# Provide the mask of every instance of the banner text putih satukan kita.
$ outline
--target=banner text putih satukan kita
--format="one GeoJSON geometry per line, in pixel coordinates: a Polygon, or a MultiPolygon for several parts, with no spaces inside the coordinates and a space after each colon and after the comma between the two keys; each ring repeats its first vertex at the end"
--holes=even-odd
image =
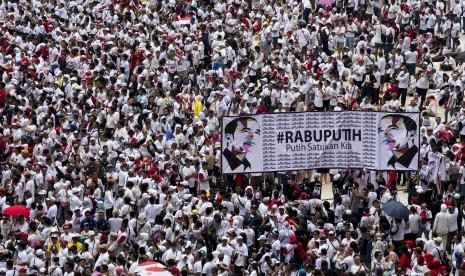
{"type": "Polygon", "coordinates": [[[344,112],[313,112],[291,113],[276,113],[223,118],[222,141],[222,173],[272,172],[278,171],[315,169],[320,168],[363,168],[379,170],[389,170],[412,171],[418,169],[420,130],[419,113],[400,113],[348,111],[344,112]]]}

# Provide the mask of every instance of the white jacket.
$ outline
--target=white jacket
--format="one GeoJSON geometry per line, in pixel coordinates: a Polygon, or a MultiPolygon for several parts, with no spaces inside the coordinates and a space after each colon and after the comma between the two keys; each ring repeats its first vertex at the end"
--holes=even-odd
{"type": "Polygon", "coordinates": [[[433,228],[433,232],[435,232],[439,235],[443,235],[448,234],[449,230],[450,222],[450,215],[447,211],[447,206],[444,204],[441,205],[441,210],[436,216],[434,222],[433,228]]]}

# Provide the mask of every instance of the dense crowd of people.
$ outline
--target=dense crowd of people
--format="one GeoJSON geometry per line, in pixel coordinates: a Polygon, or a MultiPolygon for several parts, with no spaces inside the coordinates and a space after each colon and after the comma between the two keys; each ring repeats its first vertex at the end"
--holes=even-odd
{"type": "Polygon", "coordinates": [[[7,0],[0,2],[0,161],[2,167],[0,197],[0,275],[65,275],[145,275],[138,264],[156,260],[174,275],[243,275],[260,276],[283,275],[465,275],[464,252],[465,145],[465,105],[463,99],[464,63],[462,53],[465,49],[460,40],[465,29],[464,1],[334,0],[330,5],[314,1],[199,1],[107,0],[41,1],[7,0]],[[378,172],[362,169],[301,171],[226,175],[221,174],[221,117],[279,112],[315,112],[344,110],[421,112],[420,168],[413,172],[378,172]],[[385,215],[382,205],[399,199],[397,189],[407,185],[409,218],[398,219],[385,215]],[[322,185],[332,185],[333,197],[322,198],[322,185]],[[12,210],[23,205],[27,211],[6,215],[12,210]]]}

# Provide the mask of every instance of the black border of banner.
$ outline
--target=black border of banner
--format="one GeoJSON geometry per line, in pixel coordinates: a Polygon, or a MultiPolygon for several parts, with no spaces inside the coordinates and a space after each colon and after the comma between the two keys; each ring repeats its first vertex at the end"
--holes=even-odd
{"type": "MultiPolygon", "coordinates": [[[[254,114],[238,116],[223,116],[221,119],[221,161],[221,174],[226,175],[246,174],[257,173],[267,173],[286,172],[291,171],[314,170],[323,168],[328,169],[328,167],[323,167],[303,169],[298,170],[292,169],[273,171],[253,171],[230,173],[224,173],[223,170],[223,154],[222,156],[223,148],[223,136],[224,118],[234,118],[247,117],[259,115],[289,114],[312,113],[339,113],[354,112],[373,113],[377,114],[381,113],[388,114],[419,114],[418,135],[418,145],[422,144],[421,143],[421,128],[420,124],[421,120],[422,112],[404,112],[400,113],[392,112],[376,111],[354,110],[348,110],[344,111],[322,111],[308,112],[284,112],[266,113],[254,114]]],[[[409,172],[418,171],[419,167],[415,170],[390,170],[370,169],[368,170],[375,171],[392,171],[409,172]]],[[[330,168],[329,169],[346,169],[347,167],[339,167],[335,166],[330,168]]],[[[420,152],[418,152],[418,166],[420,166],[420,152]]],[[[349,167],[351,169],[361,169],[361,167],[349,167]]]]}

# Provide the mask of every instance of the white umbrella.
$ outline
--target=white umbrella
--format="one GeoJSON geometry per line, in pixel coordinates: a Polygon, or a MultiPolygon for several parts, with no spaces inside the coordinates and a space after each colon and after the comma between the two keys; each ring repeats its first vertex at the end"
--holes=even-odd
{"type": "Polygon", "coordinates": [[[173,275],[169,272],[165,270],[166,271],[155,271],[157,272],[149,271],[144,271],[138,272],[137,276],[171,276],[173,275]]]}
{"type": "Polygon", "coordinates": [[[138,272],[138,276],[170,276],[173,275],[169,272],[168,272],[165,266],[157,262],[153,261],[148,261],[138,265],[137,269],[133,272],[138,272]]]}

